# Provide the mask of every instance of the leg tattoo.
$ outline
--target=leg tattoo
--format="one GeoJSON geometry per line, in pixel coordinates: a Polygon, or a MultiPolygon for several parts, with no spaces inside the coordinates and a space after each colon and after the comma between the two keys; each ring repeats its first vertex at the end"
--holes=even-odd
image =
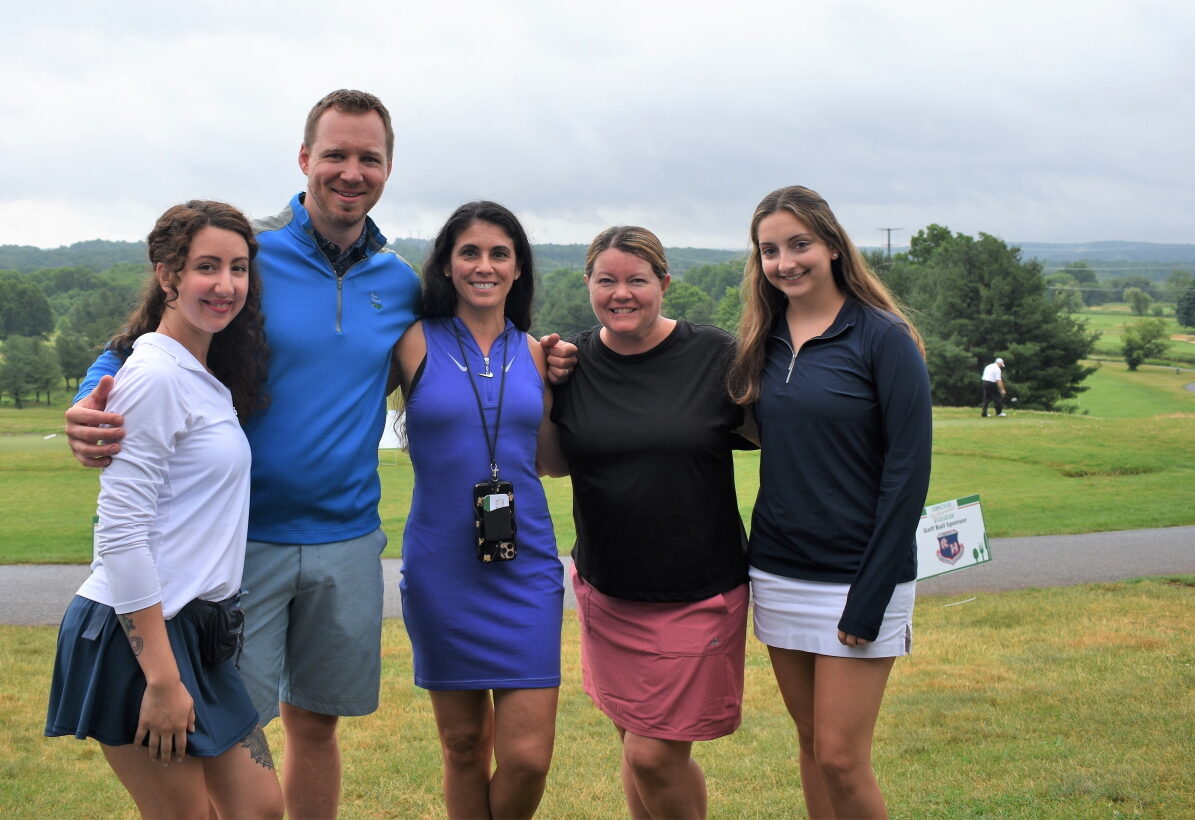
{"type": "Polygon", "coordinates": [[[269,749],[267,739],[260,724],[244,738],[241,745],[249,750],[250,755],[254,761],[263,767],[271,770],[275,768],[271,753],[269,749]]]}

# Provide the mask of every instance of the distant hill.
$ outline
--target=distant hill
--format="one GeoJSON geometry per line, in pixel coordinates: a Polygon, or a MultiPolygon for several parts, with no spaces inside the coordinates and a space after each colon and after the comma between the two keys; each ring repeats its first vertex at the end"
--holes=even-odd
{"type": "MultiPolygon", "coordinates": [[[[43,249],[30,246],[0,245],[0,270],[16,270],[24,273],[49,268],[81,267],[101,272],[121,263],[139,264],[148,261],[145,242],[125,242],[101,240],[92,240],[52,249],[43,249]]],[[[533,246],[538,270],[545,272],[559,268],[583,269],[587,244],[544,244],[533,246]]],[[[712,249],[684,248],[667,248],[667,253],[672,271],[680,275],[695,265],[720,263],[740,257],[742,252],[712,249]]],[[[389,246],[414,266],[420,267],[427,255],[430,239],[399,238],[392,241],[389,246]]]]}
{"type": "MultiPolygon", "coordinates": [[[[665,248],[670,270],[674,274],[680,275],[692,268],[699,265],[723,263],[743,257],[743,252],[717,249],[683,247],[681,248],[665,248]]],[[[544,244],[533,246],[537,268],[541,271],[545,272],[560,268],[583,269],[588,245],[582,244],[544,244]]]]}
{"type": "MultiPolygon", "coordinates": [[[[1195,244],[1175,244],[1120,241],[1103,241],[1086,243],[1007,243],[1021,249],[1021,255],[1024,260],[1037,259],[1047,273],[1063,269],[1068,263],[1083,262],[1088,264],[1101,279],[1107,279],[1139,275],[1154,281],[1164,281],[1173,271],[1180,270],[1195,274],[1195,244]]],[[[893,246],[892,254],[908,252],[908,246],[893,246]]],[[[864,250],[887,252],[885,247],[868,247],[864,250]]]]}
{"type": "Polygon", "coordinates": [[[118,264],[125,263],[148,263],[145,242],[133,242],[98,240],[90,240],[52,249],[44,249],[31,246],[0,245],[0,270],[16,270],[24,273],[47,268],[84,267],[97,272],[105,271],[118,264]]]}
{"type": "MultiPolygon", "coordinates": [[[[1125,263],[1138,264],[1151,262],[1174,265],[1179,268],[1189,268],[1195,265],[1195,244],[1176,244],[1121,241],[1107,241],[1084,243],[1020,243],[1011,241],[1007,244],[1021,248],[1023,259],[1037,259],[1047,266],[1052,266],[1056,263],[1084,261],[1095,267],[1108,267],[1115,263],[1125,263]]],[[[908,252],[909,248],[905,246],[892,246],[892,254],[908,252]]],[[[866,246],[864,250],[885,252],[887,247],[879,246],[866,246]]]]}
{"type": "MultiPolygon", "coordinates": [[[[1162,277],[1174,270],[1195,271],[1195,244],[1173,244],[1120,241],[1104,241],[1087,243],[1009,243],[1021,247],[1023,259],[1037,258],[1047,268],[1058,268],[1062,263],[1084,261],[1099,271],[1116,272],[1157,270],[1162,277]]],[[[83,267],[99,272],[121,263],[146,263],[146,248],[143,242],[110,241],[96,239],[51,249],[13,245],[0,245],[0,270],[15,270],[25,272],[48,268],[83,267]]],[[[674,273],[680,274],[697,265],[722,263],[741,258],[743,251],[684,247],[666,249],[674,273]]],[[[582,244],[543,244],[534,246],[539,270],[546,272],[558,268],[583,269],[586,247],[582,244]]],[[[426,255],[430,241],[425,239],[403,238],[392,241],[391,247],[415,266],[420,266],[426,255]]],[[[892,248],[893,254],[908,251],[905,246],[892,248]]],[[[886,251],[884,247],[867,246],[867,250],[886,251]]]]}
{"type": "Polygon", "coordinates": [[[1059,262],[1086,261],[1090,263],[1128,262],[1132,263],[1153,262],[1190,265],[1195,264],[1195,244],[1173,244],[1118,241],[1102,241],[1098,242],[1069,244],[1049,243],[1013,243],[1021,248],[1023,258],[1036,258],[1044,262],[1059,262]]]}
{"type": "MultiPolygon", "coordinates": [[[[584,268],[587,244],[553,244],[547,243],[532,245],[537,269],[544,273],[561,268],[580,270],[584,268]]],[[[685,248],[665,248],[672,273],[681,274],[698,265],[720,263],[740,258],[743,252],[715,249],[685,248]]],[[[430,240],[405,238],[392,241],[389,246],[410,263],[420,268],[429,251],[430,240]]]]}

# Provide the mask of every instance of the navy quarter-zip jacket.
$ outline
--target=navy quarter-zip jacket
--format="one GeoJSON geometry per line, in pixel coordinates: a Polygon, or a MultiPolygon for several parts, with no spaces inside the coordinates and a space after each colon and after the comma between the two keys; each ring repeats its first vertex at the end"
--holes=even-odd
{"type": "Polygon", "coordinates": [[[851,584],[839,629],[863,639],[874,640],[895,586],[916,578],[915,532],[928,492],[932,439],[930,385],[925,363],[906,325],[897,317],[848,297],[829,329],[794,352],[783,312],[778,316],[767,345],[760,399],[755,408],[762,448],[759,492],[753,514],[749,551],[749,564],[768,573],[805,580],[851,584]]]}

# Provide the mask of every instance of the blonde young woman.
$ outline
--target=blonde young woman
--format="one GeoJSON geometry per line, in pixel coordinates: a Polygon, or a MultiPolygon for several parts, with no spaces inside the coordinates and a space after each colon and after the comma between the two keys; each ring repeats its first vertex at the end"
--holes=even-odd
{"type": "Polygon", "coordinates": [[[759,493],[753,514],[749,553],[756,635],[768,648],[781,695],[797,727],[801,776],[806,806],[811,818],[885,818],[885,804],[871,765],[872,736],[893,659],[909,653],[916,570],[915,530],[926,496],[930,470],[931,408],[929,384],[920,337],[845,233],[824,199],[807,188],[795,186],[775,190],[761,201],[752,219],[738,354],[730,372],[731,396],[742,405],[753,405],[762,449],[759,493]]]}

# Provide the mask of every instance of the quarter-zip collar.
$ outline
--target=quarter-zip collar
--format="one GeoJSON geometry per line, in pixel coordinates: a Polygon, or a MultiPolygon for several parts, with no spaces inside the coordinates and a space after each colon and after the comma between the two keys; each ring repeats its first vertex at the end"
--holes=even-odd
{"type": "MultiPolygon", "coordinates": [[[[805,345],[817,343],[837,337],[845,333],[856,324],[858,311],[861,307],[856,300],[848,296],[843,303],[830,327],[821,334],[808,340],[805,345]]],[[[791,357],[786,372],[785,384],[789,383],[797,359],[798,353],[793,346],[786,317],[784,312],[780,312],[774,319],[770,337],[781,341],[789,352],[791,357]]]]}
{"type": "Polygon", "coordinates": [[[504,329],[494,340],[487,355],[482,353],[480,346],[464,322],[460,317],[454,316],[451,320],[457,333],[462,340],[467,353],[467,362],[458,363],[462,367],[467,368],[466,373],[471,380],[482,385],[481,397],[486,406],[493,406],[497,400],[498,392],[495,388],[495,382],[500,386],[518,354],[518,346],[512,346],[518,337],[518,331],[509,318],[505,319],[504,329]]]}
{"type": "Polygon", "coordinates": [[[343,303],[343,280],[351,268],[375,253],[384,249],[387,241],[371,218],[367,217],[361,234],[349,248],[343,251],[316,230],[304,205],[306,193],[300,193],[292,200],[293,224],[311,239],[320,256],[327,264],[336,281],[336,303],[335,332],[342,333],[343,303]],[[335,254],[329,252],[335,248],[335,254]]]}

